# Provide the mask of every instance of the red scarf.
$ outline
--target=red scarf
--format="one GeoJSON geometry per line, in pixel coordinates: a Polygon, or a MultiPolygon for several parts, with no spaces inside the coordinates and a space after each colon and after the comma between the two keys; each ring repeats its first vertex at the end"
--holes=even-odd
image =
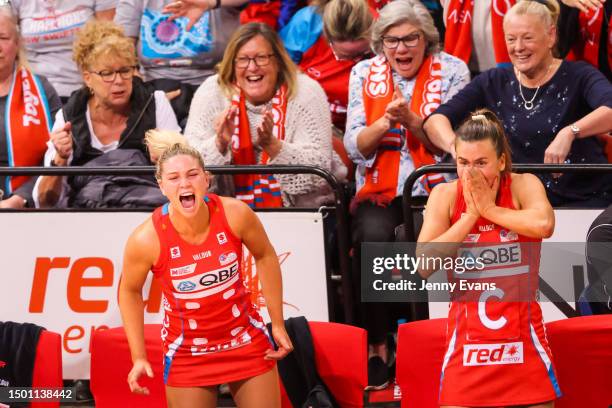
{"type": "MultiPolygon", "coordinates": [[[[472,51],[472,28],[473,0],[450,0],[447,13],[446,22],[446,29],[444,51],[461,59],[468,65],[472,51]]],[[[508,63],[510,62],[505,42],[503,28],[503,17],[517,0],[491,0],[491,18],[493,46],[497,64],[508,63]]]]}
{"type": "MultiPolygon", "coordinates": [[[[589,63],[595,67],[599,67],[599,52],[601,39],[602,25],[604,22],[605,13],[604,6],[594,11],[589,9],[588,13],[580,12],[579,16],[580,36],[574,45],[567,59],[572,60],[583,60],[589,63]]],[[[612,20],[608,22],[607,54],[609,67],[612,67],[612,20]]]]}
{"type": "MultiPolygon", "coordinates": [[[[280,185],[273,175],[234,175],[234,181],[237,198],[245,202],[251,207],[282,207],[280,185]]],[[[231,104],[239,108],[239,112],[235,120],[235,128],[231,143],[234,164],[243,165],[266,164],[270,158],[264,150],[258,164],[255,158],[255,153],[251,137],[244,93],[234,94],[231,104]]],[[[285,139],[285,124],[287,104],[287,85],[282,85],[272,99],[272,110],[274,118],[273,135],[281,141],[285,139]]]]}
{"type": "MultiPolygon", "coordinates": [[[[24,67],[16,68],[13,76],[13,80],[6,104],[5,121],[5,127],[7,142],[9,167],[36,166],[41,164],[47,147],[45,143],[49,140],[50,122],[50,113],[47,103],[47,99],[42,85],[34,75],[24,67]]],[[[9,194],[27,181],[29,176],[7,177],[6,189],[9,194]]]]}
{"type": "MultiPolygon", "coordinates": [[[[404,135],[407,150],[410,154],[416,169],[424,165],[435,163],[435,159],[412,133],[397,123],[394,128],[389,129],[380,141],[373,166],[365,169],[365,183],[357,193],[354,204],[367,200],[374,202],[379,205],[386,205],[397,196],[397,192],[400,158],[404,135]]],[[[369,126],[384,115],[387,105],[392,101],[394,88],[391,68],[384,56],[377,56],[373,60],[364,83],[363,96],[366,119],[366,125],[369,126]]],[[[424,118],[433,112],[441,104],[441,76],[442,68],[438,54],[428,57],[424,60],[416,77],[413,94],[410,105],[410,110],[424,118]]],[[[423,180],[423,185],[429,191],[434,185],[444,181],[441,175],[428,175],[423,180]]]]}

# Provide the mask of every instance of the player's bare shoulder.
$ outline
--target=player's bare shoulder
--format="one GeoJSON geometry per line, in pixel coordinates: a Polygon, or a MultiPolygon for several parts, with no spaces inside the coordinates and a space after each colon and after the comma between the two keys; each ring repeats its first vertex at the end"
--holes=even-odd
{"type": "Polygon", "coordinates": [[[155,263],[160,251],[160,245],[158,236],[153,223],[152,217],[148,217],[145,221],[135,228],[129,237],[126,246],[126,252],[127,252],[150,259],[155,263]]]}
{"type": "Polygon", "coordinates": [[[539,178],[533,174],[529,173],[511,173],[511,189],[514,194],[521,194],[519,193],[527,194],[532,193],[534,188],[535,189],[539,190],[544,188],[543,184],[539,178]]]}
{"type": "Polygon", "coordinates": [[[221,203],[223,207],[227,221],[232,231],[237,237],[241,237],[243,229],[249,226],[255,216],[253,211],[247,204],[240,200],[229,197],[220,197],[221,203]]]}

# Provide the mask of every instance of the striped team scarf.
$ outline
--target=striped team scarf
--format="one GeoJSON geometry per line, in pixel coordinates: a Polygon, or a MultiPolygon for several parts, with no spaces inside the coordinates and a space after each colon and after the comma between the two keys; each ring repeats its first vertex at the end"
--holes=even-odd
{"type": "MultiPolygon", "coordinates": [[[[371,201],[379,205],[386,205],[397,196],[398,179],[401,151],[403,147],[404,141],[413,161],[415,169],[428,164],[434,164],[435,160],[416,137],[409,131],[397,123],[394,128],[389,129],[380,141],[373,166],[365,169],[365,183],[356,195],[353,206],[365,200],[371,201]]],[[[385,114],[386,107],[392,101],[394,87],[391,68],[384,56],[378,56],[374,58],[364,82],[363,96],[366,119],[366,126],[369,126],[385,114]]],[[[417,74],[410,109],[421,117],[425,117],[434,112],[441,102],[441,65],[439,54],[427,56],[423,62],[417,74]]],[[[429,192],[435,185],[445,181],[442,175],[432,174],[422,177],[421,182],[424,188],[429,192]]]]}
{"type": "MultiPolygon", "coordinates": [[[[280,185],[273,175],[235,175],[233,179],[236,190],[236,198],[246,202],[251,208],[262,207],[282,207],[280,185]]],[[[245,97],[242,91],[232,97],[232,105],[238,107],[239,111],[235,118],[235,126],[231,141],[231,147],[233,155],[233,164],[242,165],[267,164],[269,157],[266,152],[262,152],[260,162],[257,164],[249,126],[245,97]]],[[[282,85],[277,91],[272,100],[272,110],[274,119],[273,136],[282,141],[285,137],[285,124],[287,104],[287,85],[282,85]]]]}
{"type": "MultiPolygon", "coordinates": [[[[472,52],[472,28],[473,0],[450,0],[446,20],[446,31],[444,45],[444,51],[461,59],[468,65],[472,52]]],[[[491,19],[493,46],[496,61],[498,65],[510,63],[504,36],[503,27],[503,17],[507,12],[516,2],[516,0],[491,0],[491,19]]]]}
{"type": "MultiPolygon", "coordinates": [[[[46,143],[49,139],[51,121],[47,98],[42,85],[36,76],[24,67],[17,67],[14,72],[12,82],[5,109],[5,130],[7,142],[9,167],[36,166],[40,164],[47,148],[46,143]]],[[[6,177],[5,191],[9,194],[28,180],[29,176],[6,177]]]]}

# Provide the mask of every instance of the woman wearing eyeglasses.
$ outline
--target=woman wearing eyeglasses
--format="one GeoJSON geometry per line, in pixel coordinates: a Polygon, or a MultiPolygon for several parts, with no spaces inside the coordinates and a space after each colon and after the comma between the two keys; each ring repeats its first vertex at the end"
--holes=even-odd
{"type": "MultiPolygon", "coordinates": [[[[147,130],[155,128],[180,131],[173,111],[163,92],[157,91],[153,93],[146,90],[140,78],[136,77],[136,57],[133,42],[124,35],[120,27],[110,22],[95,21],[89,23],[79,32],[74,47],[74,58],[82,74],[85,86],[73,93],[66,104],[56,116],[45,158],[45,166],[82,166],[96,159],[101,164],[150,164],[143,140],[147,130]],[[125,163],[127,149],[138,151],[139,163],[125,163]]],[[[103,206],[103,203],[91,202],[84,204],[88,197],[78,197],[84,189],[83,182],[73,178],[66,180],[61,176],[44,176],[39,179],[35,187],[34,198],[39,207],[53,207],[59,202],[61,206],[103,206]]]]}
{"type": "MultiPolygon", "coordinates": [[[[434,151],[424,138],[421,128],[423,117],[432,112],[441,103],[449,99],[469,82],[469,70],[463,61],[439,51],[439,35],[426,8],[416,0],[390,2],[383,8],[372,30],[372,48],[378,56],[359,63],[353,68],[350,80],[347,128],[344,140],[349,155],[357,166],[356,177],[357,193],[351,207],[354,216],[352,237],[354,254],[353,265],[356,279],[355,296],[359,300],[361,242],[389,242],[395,240],[395,228],[402,223],[401,197],[405,180],[413,170],[423,165],[435,163],[434,151]]],[[[369,334],[369,385],[373,388],[385,387],[389,379],[387,364],[391,362],[385,341],[389,327],[387,303],[364,303],[362,321],[369,334]]],[[[414,187],[411,194],[425,196],[436,183],[445,181],[441,175],[422,178],[414,187]]]]}
{"type": "MultiPolygon", "coordinates": [[[[332,160],[330,115],[325,94],[317,82],[302,74],[298,74],[275,31],[263,23],[250,23],[240,27],[230,39],[223,59],[218,68],[218,74],[207,79],[198,89],[192,103],[185,133],[188,142],[200,151],[209,165],[242,164],[314,165],[330,170],[332,160]]],[[[235,176],[231,179],[222,178],[228,188],[223,193],[230,194],[234,190],[236,197],[254,207],[276,207],[284,205],[308,207],[317,206],[331,198],[329,187],[316,175],[235,176]]]]}
{"type": "Polygon", "coordinates": [[[292,59],[306,74],[320,83],[327,95],[334,125],[344,131],[346,123],[346,111],[348,103],[348,81],[352,67],[358,62],[372,56],[369,41],[370,32],[373,21],[373,13],[366,0],[323,0],[314,2],[298,11],[280,33],[284,45],[292,59]]]}

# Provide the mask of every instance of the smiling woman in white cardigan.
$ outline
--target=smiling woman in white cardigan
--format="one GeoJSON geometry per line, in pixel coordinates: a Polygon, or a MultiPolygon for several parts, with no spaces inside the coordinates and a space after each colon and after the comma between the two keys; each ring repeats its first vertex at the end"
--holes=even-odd
{"type": "MultiPolygon", "coordinates": [[[[202,153],[207,165],[242,164],[298,165],[314,165],[329,170],[340,160],[333,160],[331,121],[325,93],[317,82],[299,73],[285,51],[276,32],[263,24],[251,23],[240,27],[229,42],[223,61],[219,65],[219,73],[206,80],[195,94],[185,132],[188,142],[202,153]]],[[[322,179],[315,175],[299,174],[250,177],[234,177],[225,187],[236,192],[236,196],[254,207],[295,206],[317,206],[331,199],[331,191],[322,179]],[[257,188],[261,184],[270,186],[270,190],[257,188]]]]}

